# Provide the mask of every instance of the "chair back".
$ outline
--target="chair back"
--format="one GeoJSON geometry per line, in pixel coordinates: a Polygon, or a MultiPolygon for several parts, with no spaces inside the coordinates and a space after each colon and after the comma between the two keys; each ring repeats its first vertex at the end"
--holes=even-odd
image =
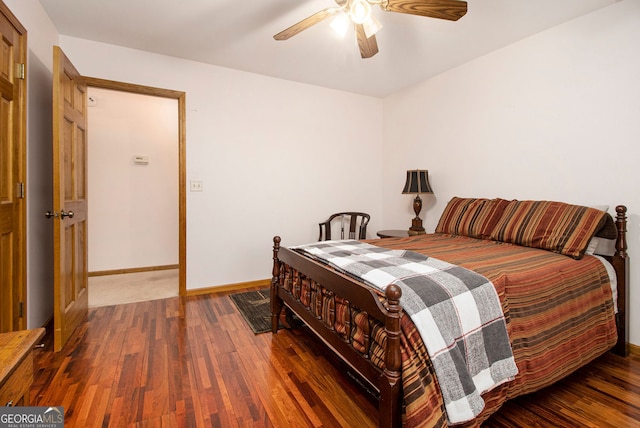
{"type": "Polygon", "coordinates": [[[324,222],[319,223],[319,241],[335,239],[366,239],[366,228],[370,219],[370,215],[362,212],[342,212],[333,214],[324,222]],[[334,232],[339,232],[341,236],[332,236],[332,228],[334,232]]]}

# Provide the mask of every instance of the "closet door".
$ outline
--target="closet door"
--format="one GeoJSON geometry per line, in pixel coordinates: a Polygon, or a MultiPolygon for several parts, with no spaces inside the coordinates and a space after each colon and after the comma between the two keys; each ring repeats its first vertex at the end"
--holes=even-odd
{"type": "Polygon", "coordinates": [[[26,162],[26,84],[24,67],[26,55],[26,31],[4,4],[0,2],[0,166],[0,333],[25,329],[26,265],[26,206],[25,196],[26,162]]]}

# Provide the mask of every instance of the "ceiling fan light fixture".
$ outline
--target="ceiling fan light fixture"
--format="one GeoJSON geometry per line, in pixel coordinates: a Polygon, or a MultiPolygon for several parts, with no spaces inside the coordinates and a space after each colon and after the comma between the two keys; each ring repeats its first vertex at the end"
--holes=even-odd
{"type": "Polygon", "coordinates": [[[356,24],[362,24],[369,20],[371,16],[371,5],[365,0],[353,0],[350,5],[349,12],[352,21],[356,24]]]}
{"type": "Polygon", "coordinates": [[[375,16],[371,15],[369,19],[363,23],[363,26],[366,37],[369,38],[374,35],[383,27],[379,20],[377,20],[375,16]]]}
{"type": "Polygon", "coordinates": [[[377,4],[384,12],[393,12],[456,21],[467,13],[467,1],[463,0],[335,0],[337,6],[328,7],[310,15],[273,36],[274,40],[286,40],[328,18],[334,18],[331,23],[333,30],[344,36],[348,30],[349,24],[353,23],[356,40],[362,59],[370,58],[379,52],[375,34],[382,28],[382,24],[372,15],[372,7],[377,4]]]}
{"type": "Polygon", "coordinates": [[[330,26],[337,35],[344,38],[349,27],[351,23],[349,15],[345,13],[340,13],[331,21],[330,26]]]}

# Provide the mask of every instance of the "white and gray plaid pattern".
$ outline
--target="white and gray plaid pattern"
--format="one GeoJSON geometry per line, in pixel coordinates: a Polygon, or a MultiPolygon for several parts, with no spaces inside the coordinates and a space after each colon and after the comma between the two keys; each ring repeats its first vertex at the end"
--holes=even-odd
{"type": "Polygon", "coordinates": [[[499,299],[492,283],[482,276],[465,268],[409,251],[386,249],[354,240],[328,241],[294,247],[295,250],[301,251],[365,282],[383,291],[391,283],[397,284],[402,290],[401,304],[415,324],[423,339],[432,362],[443,396],[449,424],[459,423],[473,419],[484,407],[484,402],[480,394],[512,379],[518,372],[513,356],[499,299]]]}

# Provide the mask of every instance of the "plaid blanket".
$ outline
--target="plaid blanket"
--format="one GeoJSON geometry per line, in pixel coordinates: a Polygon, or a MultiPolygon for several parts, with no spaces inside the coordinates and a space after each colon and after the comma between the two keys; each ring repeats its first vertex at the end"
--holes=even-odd
{"type": "Polygon", "coordinates": [[[322,261],[383,291],[391,283],[397,284],[402,290],[401,302],[404,309],[414,322],[424,341],[435,371],[443,397],[449,423],[454,424],[471,420],[483,410],[485,404],[480,394],[514,378],[518,371],[513,356],[499,299],[492,283],[481,275],[467,269],[411,251],[386,249],[357,241],[325,241],[317,243],[299,246],[293,248],[322,261]]]}

